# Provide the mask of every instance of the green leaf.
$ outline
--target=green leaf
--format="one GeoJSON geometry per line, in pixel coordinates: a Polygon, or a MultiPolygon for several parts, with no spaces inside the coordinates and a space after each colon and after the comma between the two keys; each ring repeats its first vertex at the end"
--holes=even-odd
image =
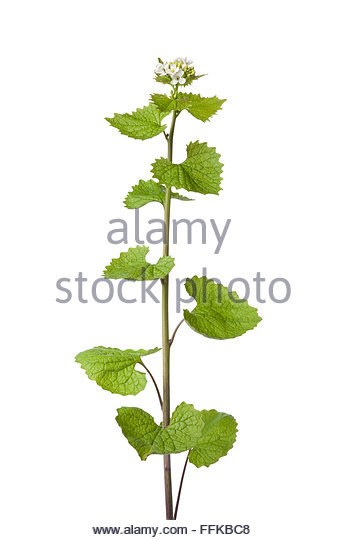
{"type": "Polygon", "coordinates": [[[161,75],[157,74],[154,78],[155,81],[161,83],[165,84],[169,84],[172,85],[172,79],[170,76],[166,75],[161,75]]]}
{"type": "Polygon", "coordinates": [[[188,112],[196,118],[204,122],[208,120],[221,109],[221,107],[226,100],[227,99],[220,99],[215,96],[210,98],[208,97],[201,97],[200,94],[196,95],[191,93],[185,95],[187,98],[190,105],[187,108],[188,112]]]}
{"type": "Polygon", "coordinates": [[[187,279],[185,286],[187,292],[196,300],[197,305],[192,311],[184,310],[184,317],[189,326],[197,332],[207,337],[217,339],[227,339],[237,337],[254,328],[263,319],[257,314],[257,309],[252,307],[245,301],[239,300],[238,295],[234,292],[230,292],[228,288],[209,280],[205,277],[199,278],[195,276],[191,279],[187,279]]]}
{"type": "Polygon", "coordinates": [[[223,166],[219,160],[220,156],[213,147],[208,147],[206,143],[200,143],[196,141],[187,145],[187,159],[181,164],[173,164],[168,159],[164,158],[157,159],[152,166],[152,170],[153,176],[168,187],[183,188],[188,191],[192,191],[204,194],[218,194],[221,189],[221,174],[223,166]]]}
{"type": "Polygon", "coordinates": [[[172,415],[169,426],[164,428],[156,423],[151,415],[141,409],[132,407],[122,407],[118,409],[117,421],[129,443],[134,447],[142,460],[146,460],[150,454],[160,454],[179,453],[190,449],[189,461],[197,467],[205,466],[207,467],[214,463],[227,454],[235,442],[237,430],[237,424],[234,418],[230,415],[213,410],[206,410],[198,411],[194,407],[183,402],[175,410],[172,415]]]}
{"type": "MultiPolygon", "coordinates": [[[[154,78],[155,81],[161,83],[166,84],[170,84],[172,87],[172,79],[170,76],[166,75],[159,75],[157,74],[154,78]]],[[[185,76],[186,80],[186,81],[183,86],[187,86],[191,84],[196,80],[204,76],[206,76],[206,74],[197,75],[193,74],[194,75],[185,76]]]]}
{"type": "Polygon", "coordinates": [[[189,453],[189,461],[197,467],[205,466],[207,467],[216,462],[222,457],[225,456],[235,443],[237,431],[237,422],[232,416],[225,413],[221,413],[214,410],[202,410],[201,412],[204,425],[201,435],[198,441],[189,453]]]}
{"type": "Polygon", "coordinates": [[[188,95],[180,93],[176,99],[165,94],[151,94],[151,100],[155,105],[161,112],[170,112],[174,110],[180,111],[186,109],[190,106],[189,100],[185,97],[183,97],[188,95]]]}
{"type": "Polygon", "coordinates": [[[113,118],[105,118],[111,125],[119,130],[123,134],[136,139],[140,139],[144,140],[155,136],[161,133],[166,129],[166,125],[161,124],[162,119],[169,113],[160,112],[156,106],[151,103],[149,105],[142,108],[143,109],[138,108],[135,112],[122,114],[115,113],[113,118]]]}
{"type": "Polygon", "coordinates": [[[119,258],[112,260],[109,266],[107,266],[103,274],[105,278],[114,279],[125,279],[138,281],[159,279],[164,277],[171,271],[174,266],[174,259],[170,256],[164,256],[160,258],[156,264],[151,264],[146,261],[146,256],[149,251],[149,247],[145,246],[136,246],[135,248],[131,248],[126,252],[121,253],[119,258]]]}
{"type": "Polygon", "coordinates": [[[169,112],[173,110],[181,111],[185,109],[196,118],[204,122],[208,121],[219,109],[220,111],[222,104],[227,100],[217,98],[216,96],[212,97],[201,97],[200,94],[184,93],[179,93],[176,99],[165,94],[151,94],[151,100],[161,112],[169,112]]]}
{"type": "Polygon", "coordinates": [[[100,346],[85,351],[78,354],[75,359],[86,372],[89,379],[93,380],[104,389],[116,394],[127,395],[136,395],[145,388],[147,382],[145,373],[134,370],[137,363],[141,364],[141,356],[149,355],[157,352],[161,349],[157,348],[146,350],[135,350],[129,349],[125,350],[121,350],[117,348],[109,348],[100,346]]]}
{"type": "MultiPolygon", "coordinates": [[[[140,180],[138,184],[132,187],[132,191],[130,191],[124,201],[125,206],[130,209],[139,208],[150,202],[158,202],[164,205],[165,199],[166,188],[153,180],[143,181],[145,180],[140,180]]],[[[183,196],[178,193],[171,192],[171,198],[178,199],[184,201],[190,201],[193,200],[183,196]]]]}
{"type": "Polygon", "coordinates": [[[139,408],[127,407],[122,407],[118,409],[118,413],[116,420],[131,446],[133,446],[140,456],[141,460],[145,460],[150,454],[156,454],[179,453],[190,449],[197,443],[201,435],[204,424],[202,418],[201,412],[196,410],[193,406],[182,402],[175,410],[172,415],[169,426],[164,428],[156,424],[152,416],[148,413],[139,408]]]}
{"type": "Polygon", "coordinates": [[[151,102],[162,112],[176,110],[175,100],[171,98],[165,94],[151,94],[151,102]]]}
{"type": "Polygon", "coordinates": [[[186,77],[186,81],[183,85],[184,87],[187,86],[191,85],[195,80],[197,80],[202,77],[206,76],[208,74],[202,74],[200,75],[194,75],[186,77]]]}

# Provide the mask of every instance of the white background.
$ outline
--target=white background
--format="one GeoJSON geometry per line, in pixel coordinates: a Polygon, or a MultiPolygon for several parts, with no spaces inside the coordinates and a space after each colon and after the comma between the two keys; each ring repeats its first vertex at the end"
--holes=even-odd
{"type": "MultiPolygon", "coordinates": [[[[218,148],[225,166],[221,196],[196,196],[196,203],[173,203],[173,217],[216,219],[220,227],[229,216],[232,222],[220,255],[214,255],[215,241],[211,226],[205,247],[197,235],[191,247],[181,234],[180,245],[171,249],[176,259],[175,278],[200,274],[203,266],[225,283],[241,275],[252,284],[251,304],[256,305],[252,280],[258,270],[265,277],[264,304],[257,305],[264,322],[237,340],[218,341],[205,339],[184,326],[178,333],[172,353],[172,405],[185,400],[200,408],[214,408],[234,414],[240,424],[236,447],[210,469],[188,467],[178,523],[198,527],[200,523],[250,524],[252,539],[265,540],[346,538],[345,511],[346,413],[346,298],[345,231],[346,195],[346,15],[343,1],[224,1],[128,2],[76,0],[3,2],[1,18],[2,81],[1,90],[2,171],[1,228],[3,333],[1,382],[2,440],[2,536],[7,539],[93,539],[92,525],[164,525],[162,457],[152,456],[144,464],[122,436],[114,418],[119,405],[140,406],[161,420],[152,385],[136,397],[121,397],[101,390],[74,362],[74,354],[97,345],[144,348],[160,345],[160,306],[154,303],[125,305],[115,298],[110,304],[98,304],[91,298],[91,285],[111,259],[127,248],[107,243],[110,219],[121,218],[129,220],[129,246],[134,245],[133,213],[121,205],[130,186],[149,176],[151,161],[166,153],[163,136],[142,142],[122,136],[105,122],[104,117],[145,105],[151,92],[163,90],[152,78],[157,55],[167,60],[183,54],[193,57],[197,71],[210,74],[191,87],[194,92],[228,98],[223,110],[206,125],[183,113],[178,119],[174,160],[183,160],[187,141],[198,139],[218,148]],[[86,305],[78,302],[73,280],[71,303],[57,304],[56,280],[61,277],[75,278],[80,271],[89,279],[85,286],[86,305]],[[288,279],[293,289],[289,303],[276,304],[269,300],[268,283],[279,275],[288,279]]],[[[149,231],[148,219],[161,216],[160,205],[149,205],[141,211],[142,233],[149,231]]],[[[147,358],[154,373],[160,378],[161,354],[147,358]]],[[[173,456],[175,491],[184,456],[173,456]]],[[[172,298],[172,327],[180,320],[172,298]]],[[[139,297],[139,283],[126,287],[139,297]]],[[[152,247],[152,261],[160,252],[160,246],[152,247]]]]}

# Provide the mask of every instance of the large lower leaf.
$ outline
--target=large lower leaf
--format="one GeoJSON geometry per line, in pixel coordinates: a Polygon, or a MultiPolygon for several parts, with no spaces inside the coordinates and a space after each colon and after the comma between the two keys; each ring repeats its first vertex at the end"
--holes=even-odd
{"type": "Polygon", "coordinates": [[[205,466],[207,467],[214,463],[227,454],[235,442],[237,430],[237,424],[234,418],[230,415],[213,410],[206,410],[198,411],[193,406],[183,402],[175,410],[172,415],[169,426],[164,428],[157,424],[151,415],[141,409],[132,407],[123,407],[119,409],[116,419],[129,443],[134,447],[142,460],[146,460],[150,454],[162,454],[177,453],[190,450],[189,461],[197,467],[205,466]]]}
{"type": "Polygon", "coordinates": [[[139,108],[131,114],[127,113],[123,114],[115,113],[113,118],[105,118],[111,125],[119,130],[123,134],[136,139],[140,139],[144,140],[155,136],[161,133],[165,130],[166,126],[161,124],[162,120],[169,113],[161,112],[154,104],[150,103],[149,105],[144,107],[141,109],[139,108]]]}
{"type": "Polygon", "coordinates": [[[215,148],[208,147],[206,143],[200,143],[196,141],[187,145],[187,158],[182,164],[175,164],[164,158],[157,159],[152,166],[152,170],[153,176],[168,187],[183,188],[188,191],[192,191],[204,194],[218,194],[221,189],[221,174],[223,166],[219,161],[220,155],[217,153],[215,148]]]}
{"type": "MultiPolygon", "coordinates": [[[[125,206],[130,209],[140,208],[148,203],[153,202],[157,202],[164,204],[165,201],[166,187],[153,180],[143,181],[145,180],[140,180],[138,184],[132,187],[132,190],[128,194],[124,201],[125,206]]],[[[193,199],[190,199],[177,193],[171,192],[171,198],[178,199],[184,201],[190,201],[193,199]]]]}
{"type": "Polygon", "coordinates": [[[189,461],[197,467],[205,466],[207,467],[216,462],[222,457],[225,456],[235,443],[237,431],[237,421],[230,415],[213,410],[202,410],[201,412],[204,425],[199,439],[195,445],[191,450],[189,454],[189,461]]]}
{"type": "Polygon", "coordinates": [[[171,271],[174,266],[174,259],[170,256],[164,256],[159,259],[157,263],[151,264],[146,261],[146,256],[149,251],[149,247],[145,246],[136,246],[135,248],[131,248],[126,252],[121,253],[119,258],[112,260],[109,266],[107,266],[103,274],[105,278],[114,279],[125,279],[138,281],[159,279],[164,277],[171,271]]]}
{"type": "Polygon", "coordinates": [[[182,452],[191,448],[196,444],[201,436],[204,423],[203,422],[201,412],[196,410],[193,406],[182,402],[175,410],[172,415],[169,426],[164,428],[156,424],[152,416],[141,409],[132,407],[122,407],[118,409],[117,422],[121,428],[124,435],[139,454],[141,460],[145,460],[150,454],[160,454],[177,453],[182,452]]]}
{"type": "Polygon", "coordinates": [[[109,348],[100,346],[82,352],[77,355],[75,359],[86,372],[89,379],[93,380],[104,389],[116,394],[127,395],[136,395],[145,388],[147,382],[145,374],[134,369],[136,364],[141,364],[141,356],[149,355],[158,352],[159,348],[148,350],[133,350],[129,349],[125,350],[121,350],[117,348],[109,348]]]}
{"type": "Polygon", "coordinates": [[[173,110],[180,111],[185,109],[196,118],[204,122],[208,121],[219,109],[220,111],[222,104],[227,100],[217,98],[216,96],[212,97],[201,97],[200,94],[186,93],[179,93],[176,98],[162,94],[152,94],[151,97],[152,102],[154,103],[161,112],[169,112],[173,110]]]}
{"type": "Polygon", "coordinates": [[[262,320],[258,313],[256,308],[252,307],[245,301],[240,300],[238,296],[235,292],[230,292],[228,288],[209,280],[205,277],[198,278],[198,276],[186,280],[185,287],[187,291],[196,301],[197,305],[192,311],[184,310],[184,317],[189,326],[197,332],[207,337],[217,339],[225,339],[237,337],[252,329],[262,320]]]}

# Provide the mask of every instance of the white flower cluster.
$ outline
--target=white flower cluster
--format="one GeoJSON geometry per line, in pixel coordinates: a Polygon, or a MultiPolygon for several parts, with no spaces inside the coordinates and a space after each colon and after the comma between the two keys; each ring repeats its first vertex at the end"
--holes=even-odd
{"type": "Polygon", "coordinates": [[[158,63],[154,72],[158,75],[171,77],[171,83],[175,85],[183,85],[186,81],[186,77],[196,72],[195,71],[192,65],[193,61],[187,58],[178,57],[172,62],[158,63]]]}

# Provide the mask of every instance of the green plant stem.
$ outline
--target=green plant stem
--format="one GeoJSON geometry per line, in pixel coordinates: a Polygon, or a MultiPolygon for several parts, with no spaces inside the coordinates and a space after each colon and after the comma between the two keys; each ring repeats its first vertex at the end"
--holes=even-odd
{"type": "Polygon", "coordinates": [[[156,390],[160,404],[161,408],[163,408],[163,403],[160,391],[154,377],[151,372],[144,363],[145,362],[141,361],[141,364],[143,367],[148,373],[151,378],[156,390]]]}
{"type": "Polygon", "coordinates": [[[181,494],[186,470],[188,462],[190,450],[189,450],[186,458],[182,473],[179,489],[177,497],[176,506],[175,504],[174,520],[178,519],[177,518],[178,511],[181,494]]]}
{"type": "MultiPolygon", "coordinates": [[[[163,428],[168,427],[170,420],[170,350],[169,327],[169,274],[162,279],[162,338],[163,360],[163,428]]],[[[164,456],[164,476],[165,494],[166,516],[166,520],[173,520],[173,506],[170,453],[164,456]]],[[[171,189],[167,187],[164,207],[165,239],[163,246],[163,255],[169,255],[170,221],[171,189]]],[[[173,138],[177,114],[175,110],[172,115],[172,119],[168,142],[168,160],[172,162],[173,148],[173,138]]]]}

